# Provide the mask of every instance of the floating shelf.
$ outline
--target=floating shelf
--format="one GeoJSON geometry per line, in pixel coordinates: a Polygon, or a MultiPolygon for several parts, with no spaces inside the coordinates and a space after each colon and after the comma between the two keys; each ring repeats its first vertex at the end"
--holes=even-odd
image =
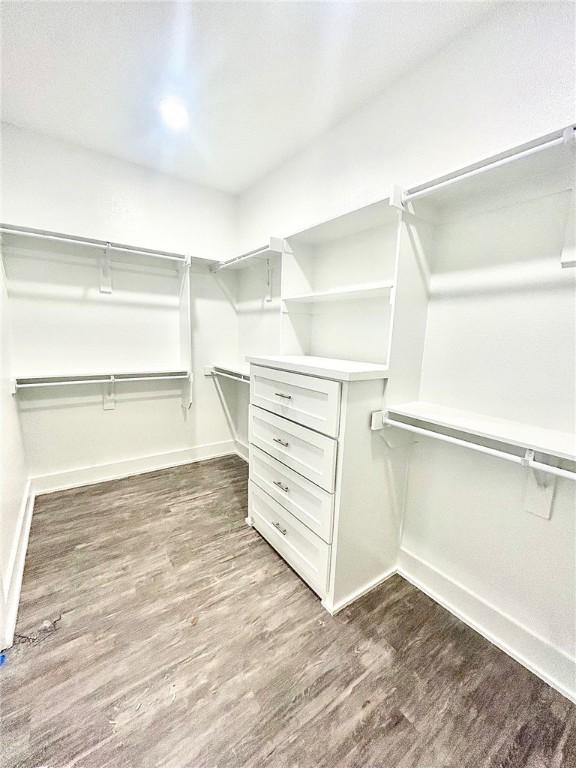
{"type": "Polygon", "coordinates": [[[226,269],[231,269],[235,270],[249,267],[256,261],[264,261],[273,257],[281,255],[283,251],[284,242],[281,238],[271,237],[268,244],[226,261],[223,261],[210,267],[211,271],[216,272],[226,269]]]}
{"type": "Polygon", "coordinates": [[[423,401],[416,401],[389,408],[388,415],[389,421],[398,421],[400,426],[408,419],[436,427],[447,429],[473,437],[502,443],[526,450],[532,450],[549,456],[574,462],[576,458],[576,435],[566,432],[537,427],[520,422],[497,418],[451,408],[423,401]]]}
{"type": "Polygon", "coordinates": [[[389,297],[393,287],[393,283],[384,281],[351,285],[332,289],[291,296],[282,297],[286,303],[296,303],[305,304],[335,302],[342,302],[385,297],[389,297]]]}

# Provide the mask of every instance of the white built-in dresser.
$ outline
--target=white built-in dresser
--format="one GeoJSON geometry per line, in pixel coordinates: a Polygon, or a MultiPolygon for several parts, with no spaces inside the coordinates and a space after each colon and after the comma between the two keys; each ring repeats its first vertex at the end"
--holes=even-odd
{"type": "Polygon", "coordinates": [[[335,613],[387,577],[392,570],[396,553],[398,528],[382,459],[385,445],[379,433],[370,429],[371,413],[382,409],[388,370],[384,365],[307,356],[247,357],[251,365],[250,406],[249,506],[247,522],[254,527],[317,594],[328,611],[335,613]]]}

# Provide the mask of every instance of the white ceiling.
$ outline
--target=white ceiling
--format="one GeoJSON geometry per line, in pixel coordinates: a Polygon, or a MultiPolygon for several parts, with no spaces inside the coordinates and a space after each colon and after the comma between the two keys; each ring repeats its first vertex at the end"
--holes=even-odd
{"type": "Polygon", "coordinates": [[[487,2],[193,2],[2,2],[2,120],[231,192],[241,191],[385,88],[390,82],[438,50],[495,7],[487,2]],[[161,123],[157,103],[168,94],[184,98],[190,113],[190,129],[182,134],[173,134],[161,123]]]}

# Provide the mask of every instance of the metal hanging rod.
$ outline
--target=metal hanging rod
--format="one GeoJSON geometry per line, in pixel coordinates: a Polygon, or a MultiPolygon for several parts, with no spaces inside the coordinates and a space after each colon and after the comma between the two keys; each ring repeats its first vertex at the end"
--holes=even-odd
{"type": "Polygon", "coordinates": [[[141,255],[188,264],[193,260],[212,263],[216,260],[199,257],[195,257],[185,254],[131,246],[124,244],[77,236],[25,227],[16,226],[5,224],[0,224],[0,233],[9,234],[38,239],[80,245],[100,249],[107,249],[115,251],[141,255]]]}
{"type": "Polygon", "coordinates": [[[218,377],[222,377],[241,382],[250,384],[250,377],[249,375],[224,372],[220,370],[213,370],[213,375],[218,377]]]}
{"type": "Polygon", "coordinates": [[[563,130],[542,138],[519,150],[513,150],[488,160],[483,161],[463,170],[431,182],[407,190],[403,198],[403,202],[408,202],[419,198],[457,182],[473,177],[488,170],[492,170],[504,165],[558,145],[574,142],[576,126],[571,126],[563,130]]]}
{"type": "Polygon", "coordinates": [[[21,389],[32,388],[66,386],[74,385],[148,381],[181,380],[190,378],[190,373],[187,371],[178,371],[164,374],[156,372],[149,374],[142,373],[128,374],[118,374],[95,375],[63,377],[49,377],[17,378],[14,382],[14,391],[21,389]]]}
{"type": "Polygon", "coordinates": [[[411,425],[403,422],[399,422],[389,418],[384,418],[382,422],[384,426],[394,427],[443,442],[463,447],[500,458],[514,463],[553,475],[563,477],[572,480],[576,480],[576,472],[562,469],[533,460],[534,450],[528,448],[524,457],[508,453],[504,451],[488,447],[440,433],[411,425]]]}

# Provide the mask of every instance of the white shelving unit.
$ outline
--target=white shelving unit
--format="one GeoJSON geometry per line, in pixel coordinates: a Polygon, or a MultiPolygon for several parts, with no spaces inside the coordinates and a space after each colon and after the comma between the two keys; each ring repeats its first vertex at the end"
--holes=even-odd
{"type": "Polygon", "coordinates": [[[396,237],[399,213],[387,199],[341,216],[287,238],[282,264],[282,354],[319,356],[387,364],[396,263],[396,237]]]}

